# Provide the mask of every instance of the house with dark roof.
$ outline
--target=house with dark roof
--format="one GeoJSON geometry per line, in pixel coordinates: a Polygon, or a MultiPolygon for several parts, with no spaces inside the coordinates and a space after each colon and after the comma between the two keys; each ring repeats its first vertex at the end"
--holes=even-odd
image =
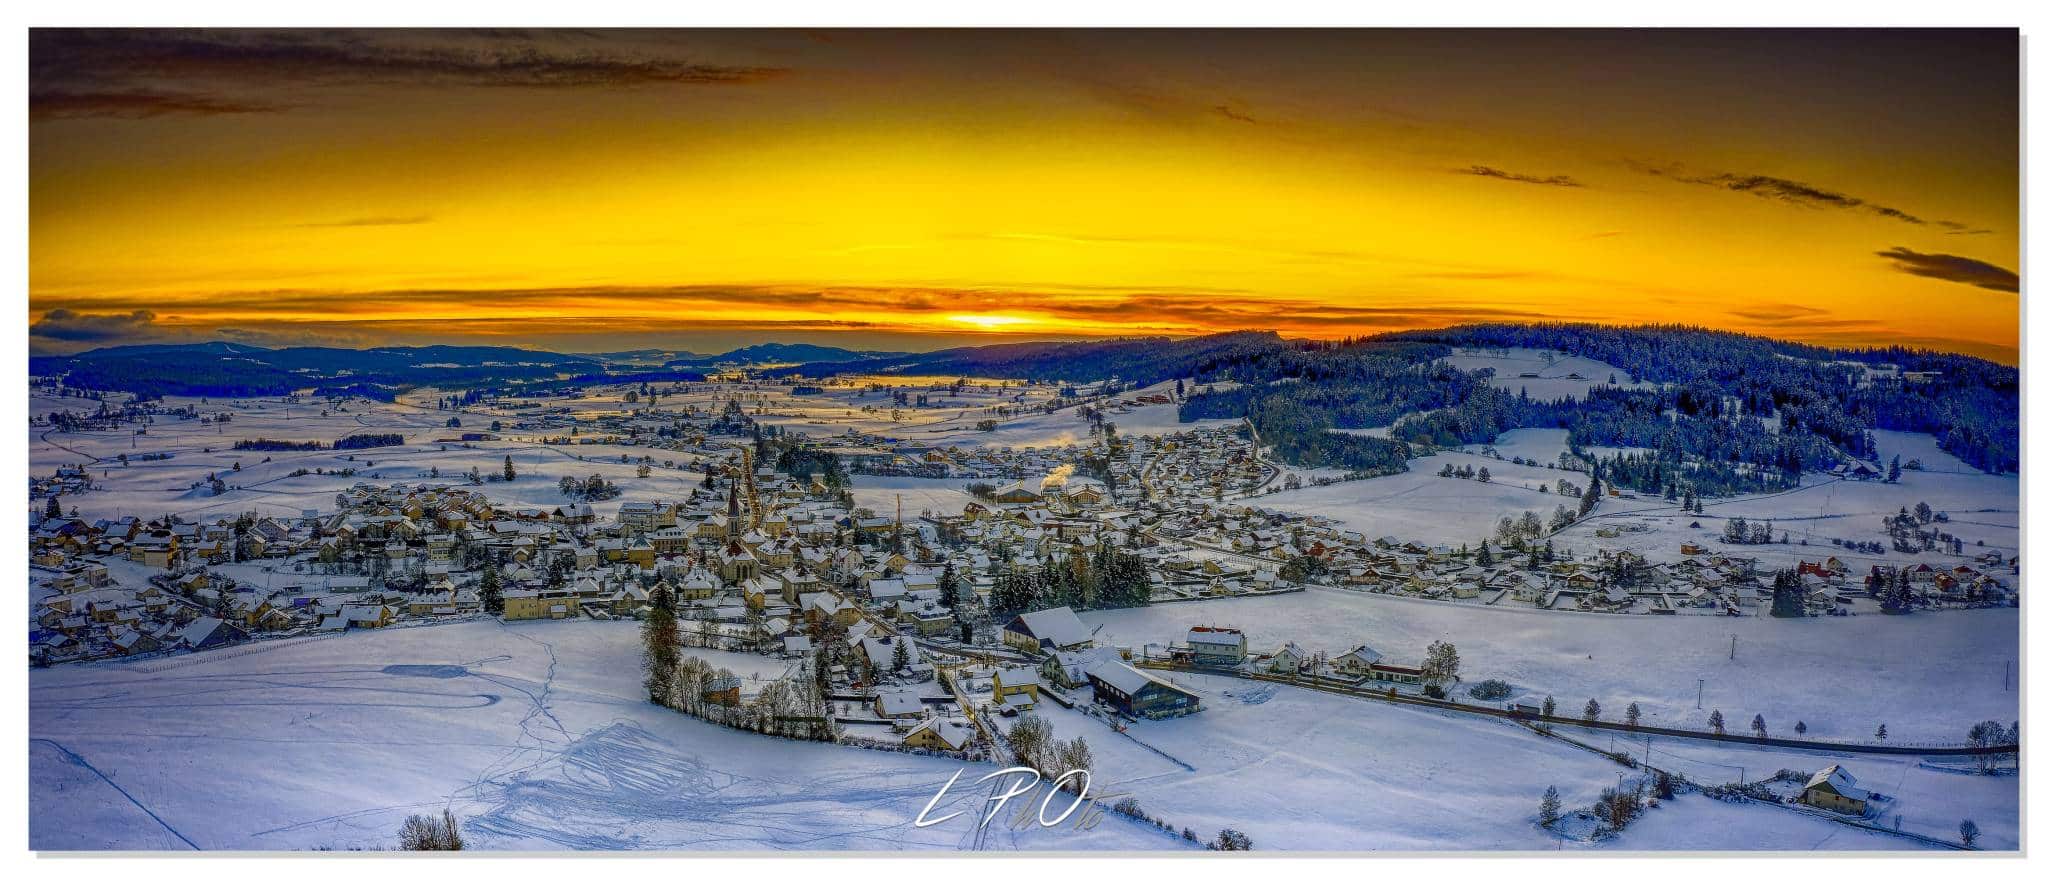
{"type": "Polygon", "coordinates": [[[200,617],[184,627],[178,636],[182,646],[194,650],[206,649],[249,640],[249,634],[236,625],[215,617],[200,617]]]}
{"type": "Polygon", "coordinates": [[[1201,710],[1200,699],[1193,693],[1160,677],[1122,662],[1107,662],[1087,670],[1086,675],[1092,685],[1095,702],[1126,715],[1149,719],[1162,719],[1186,715],[1201,710]]]}

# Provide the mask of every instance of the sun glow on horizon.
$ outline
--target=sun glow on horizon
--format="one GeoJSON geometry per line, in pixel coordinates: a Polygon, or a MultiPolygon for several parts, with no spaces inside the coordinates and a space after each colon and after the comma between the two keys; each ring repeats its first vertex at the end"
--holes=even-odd
{"type": "Polygon", "coordinates": [[[1038,323],[1036,319],[1012,315],[994,314],[955,314],[945,317],[949,321],[962,324],[983,330],[1007,330],[1015,327],[1031,325],[1038,323]]]}

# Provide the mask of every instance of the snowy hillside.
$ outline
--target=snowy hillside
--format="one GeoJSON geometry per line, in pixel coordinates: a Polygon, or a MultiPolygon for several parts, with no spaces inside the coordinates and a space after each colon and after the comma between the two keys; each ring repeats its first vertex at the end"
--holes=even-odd
{"type": "MultiPolygon", "coordinates": [[[[30,845],[37,850],[165,849],[272,850],[390,846],[407,815],[452,808],[476,846],[486,849],[779,850],[957,850],[972,846],[969,820],[916,829],[915,816],[953,773],[969,763],[764,737],[720,728],[647,704],[640,688],[637,627],[629,623],[476,622],[287,640],[159,660],[66,667],[30,675],[30,845]]],[[[990,827],[988,848],[1176,850],[1187,844],[1112,816],[1090,830],[990,827]]],[[[706,658],[731,665],[723,652],[706,658]]]]}

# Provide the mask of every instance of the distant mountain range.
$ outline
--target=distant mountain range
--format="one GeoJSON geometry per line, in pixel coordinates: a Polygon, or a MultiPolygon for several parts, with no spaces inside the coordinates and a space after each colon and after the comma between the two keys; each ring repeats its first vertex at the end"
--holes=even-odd
{"type": "Polygon", "coordinates": [[[670,367],[699,367],[719,365],[786,365],[790,364],[863,362],[905,356],[895,352],[858,351],[844,348],[809,344],[765,343],[738,348],[718,355],[681,357],[664,363],[670,367]]]}
{"type": "Polygon", "coordinates": [[[311,389],[386,397],[403,388],[427,385],[455,388],[510,381],[538,382],[608,371],[604,362],[594,357],[497,346],[464,346],[384,347],[365,349],[319,347],[265,348],[226,341],[178,345],[140,345],[95,349],[68,356],[30,357],[30,376],[63,376],[67,386],[83,389],[198,396],[248,396],[280,394],[311,389]]]}
{"type": "Polygon", "coordinates": [[[393,346],[362,349],[327,347],[270,348],[225,341],[185,344],[149,344],[94,349],[71,355],[30,357],[30,376],[61,377],[73,388],[164,395],[233,397],[280,394],[305,390],[358,393],[383,398],[415,386],[457,389],[504,384],[536,387],[616,381],[701,379],[703,371],[726,366],[764,366],[769,376],[815,376],[877,371],[914,375],[1028,378],[1038,380],[1096,381],[1112,378],[1147,382],[1196,373],[1207,364],[1254,352],[1279,350],[1285,343],[1272,332],[1234,332],[1186,339],[1155,337],[1078,342],[1031,342],[955,348],[925,353],[866,351],[810,344],[763,343],[716,354],[658,358],[672,352],[656,349],[589,354],[569,354],[501,346],[393,346]]]}
{"type": "Polygon", "coordinates": [[[700,359],[701,354],[685,350],[662,348],[644,348],[638,349],[597,353],[587,356],[617,364],[652,365],[660,365],[673,361],[700,359]]]}

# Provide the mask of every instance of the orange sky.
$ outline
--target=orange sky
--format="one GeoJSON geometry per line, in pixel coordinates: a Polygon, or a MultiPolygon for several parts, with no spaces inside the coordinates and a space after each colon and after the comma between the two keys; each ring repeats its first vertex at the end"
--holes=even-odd
{"type": "Polygon", "coordinates": [[[44,353],[131,342],[231,338],[263,344],[511,343],[581,351],[661,346],[710,351],[768,339],[908,350],[1014,339],[1257,328],[1326,338],[1477,320],[1570,319],[1693,323],[1836,345],[1906,343],[2015,360],[2018,334],[2018,65],[2014,32],[596,32],[37,32],[31,37],[31,346],[44,353]]]}

